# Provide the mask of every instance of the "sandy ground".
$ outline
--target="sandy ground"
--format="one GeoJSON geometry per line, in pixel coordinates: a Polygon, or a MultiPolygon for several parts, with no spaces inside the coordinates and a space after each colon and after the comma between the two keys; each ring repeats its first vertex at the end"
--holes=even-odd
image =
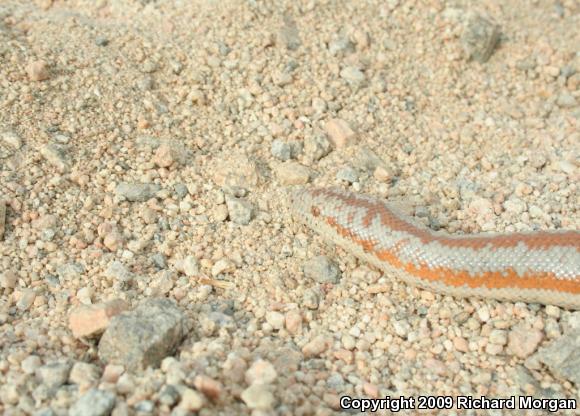
{"type": "MultiPolygon", "coordinates": [[[[437,396],[520,397],[580,400],[580,313],[549,306],[444,297],[399,283],[324,241],[291,217],[288,198],[295,186],[337,186],[397,201],[423,224],[452,234],[579,228],[580,6],[576,1],[242,1],[11,1],[0,1],[0,412],[9,415],[189,415],[328,415],[340,412],[340,397],[367,398],[437,396]],[[497,43],[484,36],[496,29],[497,43]]],[[[449,410],[433,409],[427,414],[490,414],[486,411],[459,409],[455,401],[449,410]]],[[[446,406],[444,397],[432,405],[446,406]]]]}

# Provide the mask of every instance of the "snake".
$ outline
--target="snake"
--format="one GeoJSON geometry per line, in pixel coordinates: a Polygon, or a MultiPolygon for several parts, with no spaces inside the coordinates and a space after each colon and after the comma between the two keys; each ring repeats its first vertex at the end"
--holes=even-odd
{"type": "Polygon", "coordinates": [[[397,278],[413,286],[437,293],[463,298],[480,298],[511,302],[537,303],[575,310],[580,309],[580,232],[573,230],[557,230],[510,233],[450,234],[433,230],[418,223],[385,200],[336,188],[299,188],[291,194],[291,208],[294,218],[319,234],[326,240],[378,268],[387,276],[397,278]]]}

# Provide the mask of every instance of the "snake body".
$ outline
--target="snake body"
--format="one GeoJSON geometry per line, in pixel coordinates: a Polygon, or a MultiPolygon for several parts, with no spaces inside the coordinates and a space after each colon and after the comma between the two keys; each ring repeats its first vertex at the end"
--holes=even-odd
{"type": "Polygon", "coordinates": [[[435,232],[417,225],[409,218],[399,213],[385,202],[371,197],[335,189],[320,188],[316,189],[301,189],[293,194],[292,209],[297,219],[317,232],[323,237],[382,270],[389,276],[394,276],[410,284],[439,293],[462,297],[481,297],[514,302],[519,301],[552,305],[573,309],[580,309],[580,231],[548,231],[524,233],[466,235],[452,235],[435,232]]]}

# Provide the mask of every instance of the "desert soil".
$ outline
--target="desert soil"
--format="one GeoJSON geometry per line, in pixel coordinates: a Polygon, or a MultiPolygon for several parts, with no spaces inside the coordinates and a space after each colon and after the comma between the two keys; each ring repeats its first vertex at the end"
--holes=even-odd
{"type": "MultiPolygon", "coordinates": [[[[331,415],[340,411],[340,397],[377,398],[461,395],[494,398],[516,396],[580,401],[580,313],[552,306],[447,297],[406,286],[326,242],[294,219],[289,209],[291,192],[298,187],[335,186],[397,202],[422,224],[450,234],[565,229],[580,230],[579,158],[580,142],[580,4],[574,0],[454,1],[318,1],[4,0],[0,2],[0,413],[11,415],[331,415]]],[[[428,414],[488,414],[488,410],[431,410],[428,414]]]]}

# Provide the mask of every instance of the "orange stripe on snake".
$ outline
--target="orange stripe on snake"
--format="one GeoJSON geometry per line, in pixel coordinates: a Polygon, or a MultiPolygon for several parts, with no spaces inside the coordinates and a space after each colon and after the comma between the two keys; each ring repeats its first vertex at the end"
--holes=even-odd
{"type": "Polygon", "coordinates": [[[295,193],[292,206],[296,217],[326,238],[386,272],[411,284],[440,293],[463,297],[481,297],[501,300],[533,302],[556,305],[573,309],[580,309],[580,233],[576,231],[560,231],[502,234],[460,235],[456,236],[433,232],[417,225],[383,201],[364,196],[333,189],[305,189],[295,193]]]}

